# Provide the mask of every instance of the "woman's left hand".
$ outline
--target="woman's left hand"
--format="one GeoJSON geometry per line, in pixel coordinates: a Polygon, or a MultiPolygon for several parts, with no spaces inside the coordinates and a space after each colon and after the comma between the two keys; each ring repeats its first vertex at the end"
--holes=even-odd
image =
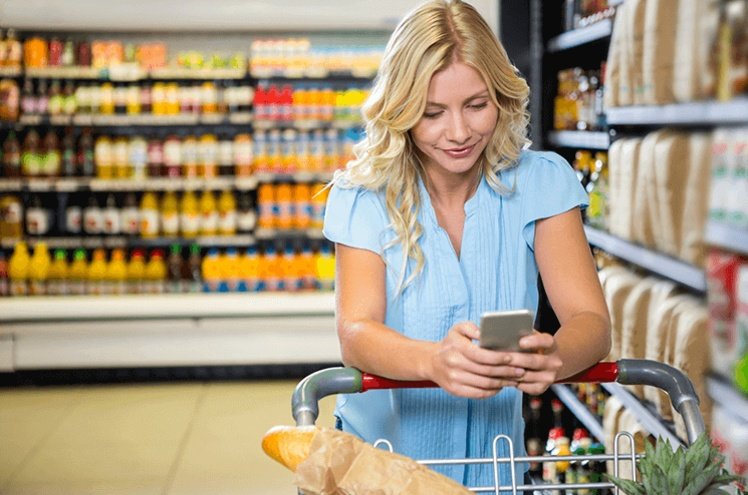
{"type": "Polygon", "coordinates": [[[546,391],[558,378],[558,373],[563,363],[559,355],[554,337],[549,334],[536,331],[532,334],[524,337],[519,341],[520,348],[527,352],[511,352],[511,360],[508,364],[516,367],[525,369],[525,373],[518,381],[517,388],[530,395],[539,395],[546,391]]]}

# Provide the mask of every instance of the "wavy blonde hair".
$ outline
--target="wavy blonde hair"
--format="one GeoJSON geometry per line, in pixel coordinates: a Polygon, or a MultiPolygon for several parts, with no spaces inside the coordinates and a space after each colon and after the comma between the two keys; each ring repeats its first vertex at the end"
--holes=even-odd
{"type": "Polygon", "coordinates": [[[423,170],[409,131],[419,122],[425,110],[428,88],[433,74],[444,69],[457,60],[477,70],[487,84],[492,101],[500,109],[497,125],[479,161],[481,172],[492,188],[501,193],[509,192],[497,177],[498,172],[514,165],[527,140],[529,87],[509,59],[504,49],[481,15],[471,5],[459,0],[434,0],[425,3],[410,12],[399,24],[390,38],[369,97],[363,107],[366,136],[354,147],[355,159],[348,163],[345,171],[336,176],[336,181],[345,187],[361,186],[367,189],[384,192],[387,212],[396,236],[384,249],[401,243],[403,254],[403,266],[398,286],[401,291],[422,271],[425,261],[418,241],[423,231],[417,217],[421,202],[417,180],[423,170]],[[416,270],[405,280],[408,258],[416,261],[416,270]]]}

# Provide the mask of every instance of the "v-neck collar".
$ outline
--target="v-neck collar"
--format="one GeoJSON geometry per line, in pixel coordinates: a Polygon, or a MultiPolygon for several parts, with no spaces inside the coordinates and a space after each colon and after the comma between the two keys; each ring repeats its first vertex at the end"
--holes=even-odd
{"type": "MultiPolygon", "coordinates": [[[[431,201],[429,193],[421,176],[419,174],[418,179],[418,183],[421,201],[422,217],[424,220],[429,222],[432,228],[440,228],[436,214],[431,201]]],[[[464,211],[466,215],[466,220],[477,211],[478,211],[485,188],[488,187],[485,177],[482,175],[475,192],[466,202],[464,206],[464,211]]]]}

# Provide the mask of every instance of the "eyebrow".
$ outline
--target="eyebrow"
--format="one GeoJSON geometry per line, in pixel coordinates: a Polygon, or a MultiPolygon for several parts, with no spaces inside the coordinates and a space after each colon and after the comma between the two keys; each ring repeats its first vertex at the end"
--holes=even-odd
{"type": "MultiPolygon", "coordinates": [[[[487,90],[484,90],[469,97],[464,100],[463,103],[467,103],[469,101],[481,98],[488,98],[489,94],[487,90]]],[[[442,108],[446,108],[446,104],[436,103],[438,102],[427,101],[426,104],[428,106],[433,106],[442,108]]]]}

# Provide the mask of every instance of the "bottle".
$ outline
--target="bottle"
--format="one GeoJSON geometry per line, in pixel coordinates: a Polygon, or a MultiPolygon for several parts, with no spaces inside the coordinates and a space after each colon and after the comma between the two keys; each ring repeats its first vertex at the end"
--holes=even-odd
{"type": "Polygon", "coordinates": [[[316,257],[316,263],[318,284],[321,290],[329,291],[334,289],[335,267],[335,258],[331,248],[327,243],[321,245],[321,247],[316,257]]]}
{"type": "Polygon", "coordinates": [[[64,98],[59,80],[53,80],[49,88],[48,97],[48,104],[47,111],[50,116],[57,116],[62,114],[63,108],[64,98]]]}
{"type": "Polygon", "coordinates": [[[144,274],[147,285],[147,293],[160,294],[165,292],[167,269],[164,259],[163,251],[160,249],[154,249],[151,253],[150,258],[146,265],[144,274]]]}
{"type": "Polygon", "coordinates": [[[61,142],[61,175],[65,177],[74,177],[79,175],[78,167],[76,157],[75,140],[72,127],[67,127],[64,132],[63,138],[61,142]]]}
{"type": "Polygon", "coordinates": [[[94,159],[97,179],[112,179],[114,176],[114,171],[112,142],[108,136],[102,135],[97,138],[95,142],[94,153],[94,159]]]}
{"type": "Polygon", "coordinates": [[[8,269],[8,263],[4,253],[0,250],[0,297],[6,297],[10,296],[10,285],[8,269]]]}
{"type": "Polygon", "coordinates": [[[276,217],[275,212],[276,208],[275,201],[275,185],[266,183],[259,186],[258,193],[258,205],[259,209],[258,222],[258,227],[263,228],[274,228],[276,225],[276,217]]]}
{"type": "Polygon", "coordinates": [[[212,192],[208,190],[204,190],[200,197],[199,209],[200,211],[200,225],[199,234],[205,236],[211,236],[216,235],[219,216],[215,198],[212,192]]]}
{"type": "Polygon", "coordinates": [[[98,235],[103,232],[104,224],[103,212],[98,203],[95,195],[89,195],[88,204],[83,212],[83,229],[86,234],[93,235],[98,235]]]}
{"type": "Polygon", "coordinates": [[[14,178],[21,177],[22,173],[20,145],[19,141],[14,130],[10,130],[3,144],[2,155],[2,175],[7,178],[14,178]]]}
{"type": "Polygon", "coordinates": [[[144,180],[148,175],[147,167],[148,161],[148,145],[146,140],[141,136],[133,136],[128,142],[128,146],[127,153],[131,177],[137,180],[144,180]]]}
{"type": "Polygon", "coordinates": [[[144,238],[153,238],[158,236],[160,231],[160,215],[158,201],[156,195],[153,191],[146,191],[141,198],[140,207],[140,235],[144,238]]]}
{"type": "Polygon", "coordinates": [[[68,277],[68,281],[69,293],[72,295],[82,295],[86,294],[86,285],[88,273],[88,267],[85,250],[79,248],[74,251],[73,260],[69,268],[68,277]]]}
{"type": "Polygon", "coordinates": [[[72,81],[68,81],[65,85],[62,93],[61,102],[62,104],[61,113],[65,115],[70,116],[76,114],[77,108],[77,102],[75,89],[73,85],[72,81]]]}
{"type": "Polygon", "coordinates": [[[198,142],[194,135],[189,135],[181,142],[181,176],[187,178],[194,178],[198,176],[198,142]]]}
{"type": "Polygon", "coordinates": [[[236,292],[239,290],[240,282],[240,261],[236,249],[232,248],[228,248],[223,255],[219,266],[220,266],[222,286],[219,290],[221,292],[236,292]]]}
{"type": "Polygon", "coordinates": [[[57,37],[52,37],[49,42],[48,49],[48,65],[52,67],[58,67],[62,65],[63,42],[57,37]]]}
{"type": "Polygon", "coordinates": [[[201,265],[201,278],[203,282],[203,292],[210,293],[218,292],[220,283],[219,258],[219,254],[217,249],[211,248],[205,257],[203,257],[201,265]]]}
{"type": "MultiPolygon", "coordinates": [[[[237,177],[249,177],[252,173],[253,153],[251,135],[244,133],[236,135],[233,145],[234,157],[234,162],[235,168],[233,172],[237,177]]],[[[233,171],[227,170],[222,170],[220,175],[231,175],[233,171]]]]}
{"type": "Polygon", "coordinates": [[[47,115],[49,112],[49,93],[47,80],[43,79],[38,82],[36,103],[37,105],[36,114],[41,115],[47,115]]]}
{"type": "Polygon", "coordinates": [[[282,280],[280,274],[280,268],[276,248],[272,245],[267,245],[260,259],[260,277],[262,281],[262,286],[264,290],[271,291],[280,291],[282,284],[282,280]]]}
{"type": "Polygon", "coordinates": [[[49,295],[56,296],[69,295],[68,283],[69,269],[66,253],[64,249],[56,249],[53,254],[53,259],[50,265],[48,273],[48,282],[47,291],[49,295]]]}
{"type": "Polygon", "coordinates": [[[160,206],[161,228],[162,233],[164,236],[175,237],[179,234],[179,210],[178,199],[176,193],[170,190],[163,194],[160,206]]]}
{"type": "Polygon", "coordinates": [[[281,229],[290,229],[294,223],[295,217],[292,188],[290,184],[283,183],[276,186],[275,192],[276,222],[276,226],[281,229]]]}
{"type": "Polygon", "coordinates": [[[31,198],[30,203],[26,211],[26,231],[31,236],[43,236],[49,233],[51,226],[51,211],[44,206],[38,194],[34,194],[31,198]]]}
{"type": "Polygon", "coordinates": [[[152,139],[148,141],[147,148],[147,168],[149,177],[160,177],[161,175],[165,175],[163,165],[164,156],[163,153],[163,142],[157,139],[152,139]]]}
{"type": "Polygon", "coordinates": [[[68,38],[64,43],[62,53],[61,60],[61,64],[66,67],[71,67],[75,65],[76,59],[76,55],[74,47],[74,42],[68,38]]]}
{"type": "Polygon", "coordinates": [[[125,100],[126,106],[126,113],[129,115],[138,115],[142,112],[141,88],[136,84],[131,84],[127,87],[125,100]]]}
{"type": "Polygon", "coordinates": [[[93,251],[91,263],[89,263],[86,289],[86,293],[90,295],[106,295],[108,289],[106,281],[107,273],[107,267],[106,254],[104,250],[100,248],[98,248],[93,251]]]}
{"type": "Polygon", "coordinates": [[[128,139],[123,136],[115,138],[112,148],[112,156],[113,154],[112,164],[114,168],[114,177],[120,179],[126,179],[131,177],[128,148],[128,139]]]}
{"type": "Polygon", "coordinates": [[[206,134],[201,136],[198,145],[198,175],[204,178],[213,178],[220,174],[220,175],[224,175],[223,171],[218,170],[218,142],[216,136],[212,134],[206,134]]]}
{"type": "Polygon", "coordinates": [[[21,239],[23,235],[23,218],[24,220],[23,206],[20,199],[13,195],[0,196],[0,238],[5,239],[21,239]]]}
{"type": "Polygon", "coordinates": [[[216,160],[218,168],[217,174],[223,176],[230,176],[233,174],[234,166],[234,143],[228,136],[222,136],[218,142],[217,151],[217,156],[216,160]]]}
{"type": "Polygon", "coordinates": [[[33,83],[31,79],[26,79],[24,82],[21,94],[21,102],[20,102],[22,114],[27,115],[33,115],[37,113],[37,97],[34,91],[33,83]]]}
{"type": "Polygon", "coordinates": [[[184,268],[184,273],[182,278],[184,282],[184,291],[190,293],[197,293],[202,291],[202,279],[201,274],[202,266],[202,262],[200,246],[196,244],[191,244],[189,248],[189,253],[187,261],[183,266],[184,268]]]}
{"type": "Polygon", "coordinates": [[[201,217],[197,198],[192,190],[188,190],[183,193],[179,208],[179,228],[182,236],[189,238],[197,236],[200,230],[201,217]]]}
{"type": "Polygon", "coordinates": [[[134,192],[128,192],[125,196],[123,206],[120,210],[120,227],[123,234],[130,236],[134,236],[138,234],[140,230],[140,213],[136,197],[134,192]]]}
{"type": "MultiPolygon", "coordinates": [[[[555,450],[560,439],[564,437],[565,433],[562,427],[554,427],[549,430],[548,438],[546,442],[545,451],[545,455],[552,455],[555,450]]],[[[553,483],[557,478],[557,472],[556,474],[557,465],[555,461],[545,461],[542,465],[542,479],[547,483],[553,483]]]]}
{"type": "Polygon", "coordinates": [[[85,177],[93,177],[96,173],[97,169],[94,155],[94,143],[91,128],[83,128],[78,142],[77,157],[77,166],[80,176],[85,177]]]}
{"type": "Polygon", "coordinates": [[[281,261],[281,274],[283,282],[283,286],[284,290],[294,292],[300,290],[302,286],[302,278],[301,263],[298,256],[295,251],[293,245],[289,243],[285,247],[281,261]]]}
{"type": "Polygon", "coordinates": [[[0,120],[13,122],[18,121],[20,109],[20,90],[18,84],[15,80],[7,79],[0,79],[0,120]]]}
{"type": "Polygon", "coordinates": [[[131,254],[129,263],[127,265],[127,283],[128,293],[133,294],[139,294],[144,293],[145,264],[143,251],[140,249],[134,249],[131,254]]]}
{"type": "Polygon", "coordinates": [[[324,221],[325,210],[329,188],[323,183],[317,183],[312,187],[311,202],[311,223],[310,227],[314,229],[322,229],[324,221]]]}
{"type": "Polygon", "coordinates": [[[181,252],[181,245],[172,243],[167,261],[167,277],[166,292],[171,293],[180,293],[184,291],[183,285],[183,276],[185,271],[183,266],[184,262],[181,252]]]}
{"type": "Polygon", "coordinates": [[[115,112],[114,91],[114,87],[111,83],[107,82],[100,85],[98,93],[99,93],[99,113],[103,115],[113,115],[115,112]]]}
{"type": "MultiPolygon", "coordinates": [[[[544,454],[540,430],[541,427],[540,422],[542,399],[538,397],[531,397],[529,400],[529,414],[527,428],[526,448],[528,456],[540,456],[544,454]]],[[[530,463],[529,474],[537,478],[542,477],[542,471],[540,462],[536,461],[530,463]]]]}
{"type": "Polygon", "coordinates": [[[109,235],[119,235],[122,231],[121,223],[122,215],[117,203],[115,195],[111,193],[106,196],[105,208],[102,213],[102,218],[103,222],[102,227],[102,233],[109,235]]]}
{"type": "Polygon", "coordinates": [[[6,34],[5,45],[5,66],[9,68],[19,69],[21,68],[22,54],[22,48],[21,43],[18,39],[14,29],[8,29],[6,34]]]}
{"type": "Polygon", "coordinates": [[[179,177],[182,172],[181,168],[182,164],[182,147],[179,138],[175,135],[171,135],[164,141],[163,150],[163,165],[164,175],[168,177],[179,177]]]}
{"type": "Polygon", "coordinates": [[[237,211],[236,200],[232,192],[227,189],[224,189],[219,196],[218,205],[218,234],[228,236],[236,234],[237,228],[237,211]]]}
{"type": "Polygon", "coordinates": [[[32,129],[27,132],[23,142],[21,157],[21,161],[22,175],[26,177],[39,177],[42,173],[42,162],[40,154],[40,139],[39,135],[35,129],[32,129]]]}
{"type": "Polygon", "coordinates": [[[30,258],[27,245],[24,241],[20,241],[16,244],[8,264],[8,272],[10,283],[10,296],[24,296],[28,295],[28,282],[30,258]]]}
{"type": "Polygon", "coordinates": [[[246,193],[240,193],[238,201],[237,214],[237,232],[242,233],[249,233],[253,231],[257,220],[257,215],[250,194],[246,193]]]}
{"type": "Polygon", "coordinates": [[[306,229],[310,228],[312,215],[311,198],[311,189],[309,185],[305,183],[296,183],[293,188],[293,206],[294,216],[292,226],[299,229],[306,229]]]}
{"type": "Polygon", "coordinates": [[[125,255],[123,250],[119,248],[112,250],[110,261],[107,268],[107,282],[109,286],[108,291],[109,294],[122,295],[127,293],[127,265],[125,261],[125,255]]]}
{"type": "Polygon", "coordinates": [[[51,260],[46,242],[38,242],[35,246],[29,263],[28,274],[29,281],[28,286],[29,295],[36,296],[42,296],[47,294],[47,284],[48,276],[51,260]]]}
{"type": "Polygon", "coordinates": [[[240,260],[240,273],[241,283],[246,291],[254,292],[260,289],[259,266],[260,261],[256,246],[249,246],[243,254],[240,260]]]}
{"type": "Polygon", "coordinates": [[[40,153],[42,162],[41,167],[41,175],[49,177],[56,177],[60,175],[61,167],[61,156],[59,144],[59,140],[54,130],[51,130],[46,133],[44,138],[42,141],[40,153]]]}
{"type": "Polygon", "coordinates": [[[118,84],[114,86],[113,94],[115,114],[120,115],[125,115],[127,112],[127,99],[128,91],[127,86],[122,84],[118,84]]]}

